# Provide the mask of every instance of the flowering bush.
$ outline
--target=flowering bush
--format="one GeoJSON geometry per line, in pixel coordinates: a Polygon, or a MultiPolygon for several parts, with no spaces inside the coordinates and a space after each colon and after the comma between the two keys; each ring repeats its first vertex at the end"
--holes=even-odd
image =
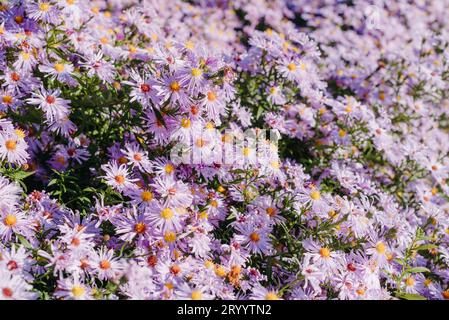
{"type": "Polygon", "coordinates": [[[6,0],[0,5],[0,299],[449,299],[449,143],[449,29],[447,1],[387,0],[338,1],[280,0],[120,0],[6,0]]]}

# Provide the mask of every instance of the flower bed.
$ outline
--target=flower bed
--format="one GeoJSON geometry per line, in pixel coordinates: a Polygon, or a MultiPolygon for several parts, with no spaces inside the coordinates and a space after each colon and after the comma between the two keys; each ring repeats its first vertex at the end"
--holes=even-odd
{"type": "Polygon", "coordinates": [[[101,1],[9,0],[0,5],[0,299],[445,299],[449,299],[449,184],[449,98],[449,43],[448,4],[444,1],[423,1],[193,0],[101,1]]]}

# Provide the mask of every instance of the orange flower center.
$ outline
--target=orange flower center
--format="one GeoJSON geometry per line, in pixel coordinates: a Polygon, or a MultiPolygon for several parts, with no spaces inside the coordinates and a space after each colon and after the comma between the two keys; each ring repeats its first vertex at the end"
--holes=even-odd
{"type": "Polygon", "coordinates": [[[4,95],[2,98],[2,102],[5,104],[11,104],[13,99],[13,97],[9,95],[4,95]]]}
{"type": "Polygon", "coordinates": [[[171,91],[176,92],[178,92],[180,89],[180,85],[177,81],[173,81],[170,85],[170,87],[171,91]]]}
{"type": "Polygon", "coordinates": [[[175,275],[177,275],[181,270],[181,269],[178,265],[174,265],[170,267],[170,272],[175,275]]]}
{"type": "Polygon", "coordinates": [[[210,90],[207,94],[207,99],[212,102],[216,100],[216,98],[217,98],[215,93],[211,91],[210,90]]]}
{"type": "Polygon", "coordinates": [[[19,15],[15,17],[14,20],[15,22],[19,24],[23,23],[24,19],[24,17],[19,15]]]}
{"type": "Polygon", "coordinates": [[[252,233],[251,233],[249,237],[251,241],[256,243],[260,241],[260,235],[258,233],[254,232],[252,233]]]}
{"type": "Polygon", "coordinates": [[[266,210],[267,214],[271,217],[275,216],[276,214],[276,209],[272,207],[268,207],[266,210]]]}
{"type": "Polygon", "coordinates": [[[145,232],[147,227],[146,227],[145,223],[141,222],[140,222],[136,224],[135,223],[134,229],[136,233],[141,234],[145,232]]]}
{"type": "Polygon", "coordinates": [[[111,266],[110,262],[107,260],[102,260],[99,265],[100,265],[100,268],[104,270],[106,270],[110,268],[111,266]]]}
{"type": "Polygon", "coordinates": [[[298,68],[297,67],[294,63],[289,63],[287,66],[288,70],[293,72],[294,71],[298,68]]]}
{"type": "Polygon", "coordinates": [[[75,237],[74,237],[71,242],[71,243],[73,246],[77,246],[81,243],[80,242],[79,238],[75,237]]]}
{"type": "Polygon", "coordinates": [[[119,175],[115,176],[115,181],[119,184],[123,184],[125,181],[125,179],[123,175],[119,175]]]}
{"type": "Polygon", "coordinates": [[[5,145],[7,149],[7,150],[12,151],[14,151],[15,150],[17,146],[17,142],[14,140],[6,140],[5,145]]]}
{"type": "Polygon", "coordinates": [[[133,156],[134,160],[139,161],[143,160],[142,159],[142,155],[139,153],[137,153],[133,156]]]}
{"type": "Polygon", "coordinates": [[[150,201],[153,199],[153,195],[151,191],[146,190],[141,193],[141,200],[145,202],[149,202],[150,201]]]}
{"type": "Polygon", "coordinates": [[[320,256],[324,258],[326,258],[330,257],[330,251],[329,249],[324,247],[325,248],[321,248],[319,251],[320,256]]]}

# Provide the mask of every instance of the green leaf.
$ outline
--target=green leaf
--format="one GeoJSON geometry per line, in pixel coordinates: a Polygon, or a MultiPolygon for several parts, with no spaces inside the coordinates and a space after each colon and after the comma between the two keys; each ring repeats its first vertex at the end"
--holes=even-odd
{"type": "Polygon", "coordinates": [[[430,270],[428,268],[424,267],[415,267],[413,268],[407,269],[407,272],[410,273],[417,273],[430,272],[430,270]]]}
{"type": "Polygon", "coordinates": [[[260,118],[260,117],[264,111],[264,109],[262,105],[259,105],[258,109],[257,110],[256,116],[256,120],[260,118]]]}
{"type": "Polygon", "coordinates": [[[420,246],[419,246],[414,250],[421,251],[428,250],[436,248],[438,248],[438,246],[434,244],[425,244],[420,246]]]}
{"type": "Polygon", "coordinates": [[[36,172],[34,171],[30,172],[22,171],[16,171],[12,176],[13,179],[16,180],[22,180],[34,174],[36,172]]]}
{"type": "Polygon", "coordinates": [[[29,242],[25,237],[21,235],[17,235],[17,239],[18,238],[20,242],[25,248],[30,249],[32,250],[33,248],[31,244],[29,242]]]}
{"type": "Polygon", "coordinates": [[[399,293],[395,296],[401,299],[410,300],[427,300],[426,298],[418,294],[411,294],[403,293],[399,293]]]}
{"type": "Polygon", "coordinates": [[[52,179],[47,185],[48,186],[46,187],[51,186],[55,184],[58,183],[58,180],[56,179],[52,179]]]}

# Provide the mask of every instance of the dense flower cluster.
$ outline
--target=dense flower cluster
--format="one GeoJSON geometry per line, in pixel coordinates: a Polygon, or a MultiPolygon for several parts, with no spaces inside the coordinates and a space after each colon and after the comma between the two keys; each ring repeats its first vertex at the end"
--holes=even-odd
{"type": "Polygon", "coordinates": [[[327,0],[141,0],[7,0],[0,3],[0,299],[449,299],[449,36],[449,1],[385,0],[337,1],[327,0]],[[187,149],[196,159],[175,157],[187,149]],[[265,135],[267,129],[276,134],[274,140],[265,135]],[[234,161],[225,161],[231,151],[234,161]]]}

